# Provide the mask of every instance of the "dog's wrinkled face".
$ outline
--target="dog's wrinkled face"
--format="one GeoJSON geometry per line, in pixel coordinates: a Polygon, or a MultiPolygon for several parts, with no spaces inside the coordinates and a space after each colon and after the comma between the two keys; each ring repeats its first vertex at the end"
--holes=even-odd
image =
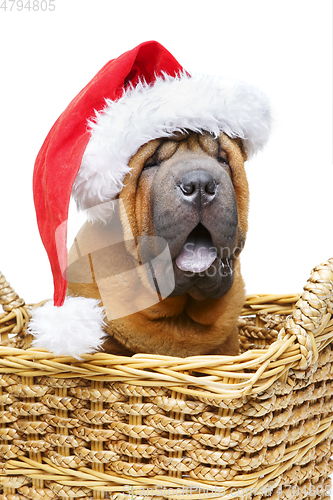
{"type": "Polygon", "coordinates": [[[201,300],[208,297],[217,298],[225,294],[230,288],[233,282],[234,261],[243,247],[247,230],[248,194],[248,187],[244,170],[245,157],[239,141],[233,140],[222,134],[216,140],[209,134],[177,134],[169,139],[154,140],[142,147],[132,160],[132,172],[125,182],[121,197],[124,202],[134,236],[156,236],[164,239],[167,243],[171,254],[175,285],[172,296],[188,293],[194,298],[201,300]]]}

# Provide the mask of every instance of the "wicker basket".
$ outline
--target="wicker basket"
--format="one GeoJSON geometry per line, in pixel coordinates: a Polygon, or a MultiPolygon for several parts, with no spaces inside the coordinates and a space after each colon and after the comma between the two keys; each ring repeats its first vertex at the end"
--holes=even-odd
{"type": "Polygon", "coordinates": [[[214,356],[179,358],[139,354],[130,358],[103,354],[85,355],[81,362],[68,357],[57,357],[46,351],[29,348],[29,336],[24,333],[30,310],[0,274],[0,301],[5,312],[0,315],[2,342],[0,349],[0,401],[2,406],[0,420],[0,454],[1,500],[36,499],[128,499],[171,498],[185,500],[227,498],[329,498],[333,428],[333,317],[333,258],[313,270],[301,296],[252,295],[248,298],[239,322],[242,350],[238,357],[214,356]]]}

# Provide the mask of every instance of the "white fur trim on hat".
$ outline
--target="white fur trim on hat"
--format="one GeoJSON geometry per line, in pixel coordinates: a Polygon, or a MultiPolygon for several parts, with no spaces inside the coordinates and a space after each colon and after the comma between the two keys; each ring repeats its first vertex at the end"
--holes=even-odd
{"type": "Polygon", "coordinates": [[[96,114],[95,118],[89,122],[91,137],[84,154],[78,175],[75,180],[72,193],[80,209],[85,209],[90,220],[107,220],[109,214],[97,205],[116,198],[123,186],[123,181],[129,170],[128,164],[130,159],[142,145],[153,139],[170,136],[176,131],[189,130],[195,132],[209,132],[215,136],[222,132],[233,138],[238,137],[242,139],[248,158],[264,147],[269,137],[271,121],[268,99],[259,89],[245,83],[204,75],[195,75],[190,77],[185,72],[175,78],[167,75],[157,78],[152,86],[141,82],[137,86],[128,88],[118,101],[106,100],[106,107],[96,114]]]}
{"type": "Polygon", "coordinates": [[[33,346],[37,348],[43,348],[52,352],[56,355],[68,355],[80,359],[80,355],[93,352],[100,348],[107,333],[103,330],[104,311],[99,305],[99,300],[77,297],[66,297],[64,304],[60,307],[55,307],[52,300],[46,303],[46,304],[32,311],[32,318],[29,323],[28,332],[34,335],[33,346]]]}

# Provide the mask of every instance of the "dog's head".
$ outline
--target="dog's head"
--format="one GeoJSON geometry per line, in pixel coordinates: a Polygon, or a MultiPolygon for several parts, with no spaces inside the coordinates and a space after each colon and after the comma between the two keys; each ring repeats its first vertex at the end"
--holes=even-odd
{"type": "MultiPolygon", "coordinates": [[[[248,186],[244,169],[245,154],[240,141],[221,134],[217,139],[209,134],[186,133],[176,134],[171,138],[154,140],[144,145],[130,161],[131,172],[124,181],[125,186],[120,195],[125,207],[127,217],[123,221],[124,229],[126,234],[126,224],[130,224],[130,229],[135,238],[139,236],[155,236],[163,239],[168,245],[172,260],[172,267],[164,267],[159,271],[167,277],[167,273],[172,273],[176,282],[172,296],[188,293],[194,298],[203,299],[207,297],[218,298],[225,294],[230,288],[233,282],[234,263],[244,245],[247,229],[248,199],[248,186]]],[[[145,253],[145,248],[140,247],[141,255],[145,253]]]]}

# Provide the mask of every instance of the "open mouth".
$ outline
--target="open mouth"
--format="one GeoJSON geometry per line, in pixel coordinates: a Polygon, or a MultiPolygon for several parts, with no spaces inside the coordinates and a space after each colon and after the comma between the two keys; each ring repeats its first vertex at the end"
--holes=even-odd
{"type": "Polygon", "coordinates": [[[178,268],[183,271],[189,271],[195,273],[199,273],[203,272],[209,268],[215,260],[217,256],[216,248],[214,247],[210,233],[200,222],[189,235],[183,247],[177,257],[175,261],[178,268]]]}

